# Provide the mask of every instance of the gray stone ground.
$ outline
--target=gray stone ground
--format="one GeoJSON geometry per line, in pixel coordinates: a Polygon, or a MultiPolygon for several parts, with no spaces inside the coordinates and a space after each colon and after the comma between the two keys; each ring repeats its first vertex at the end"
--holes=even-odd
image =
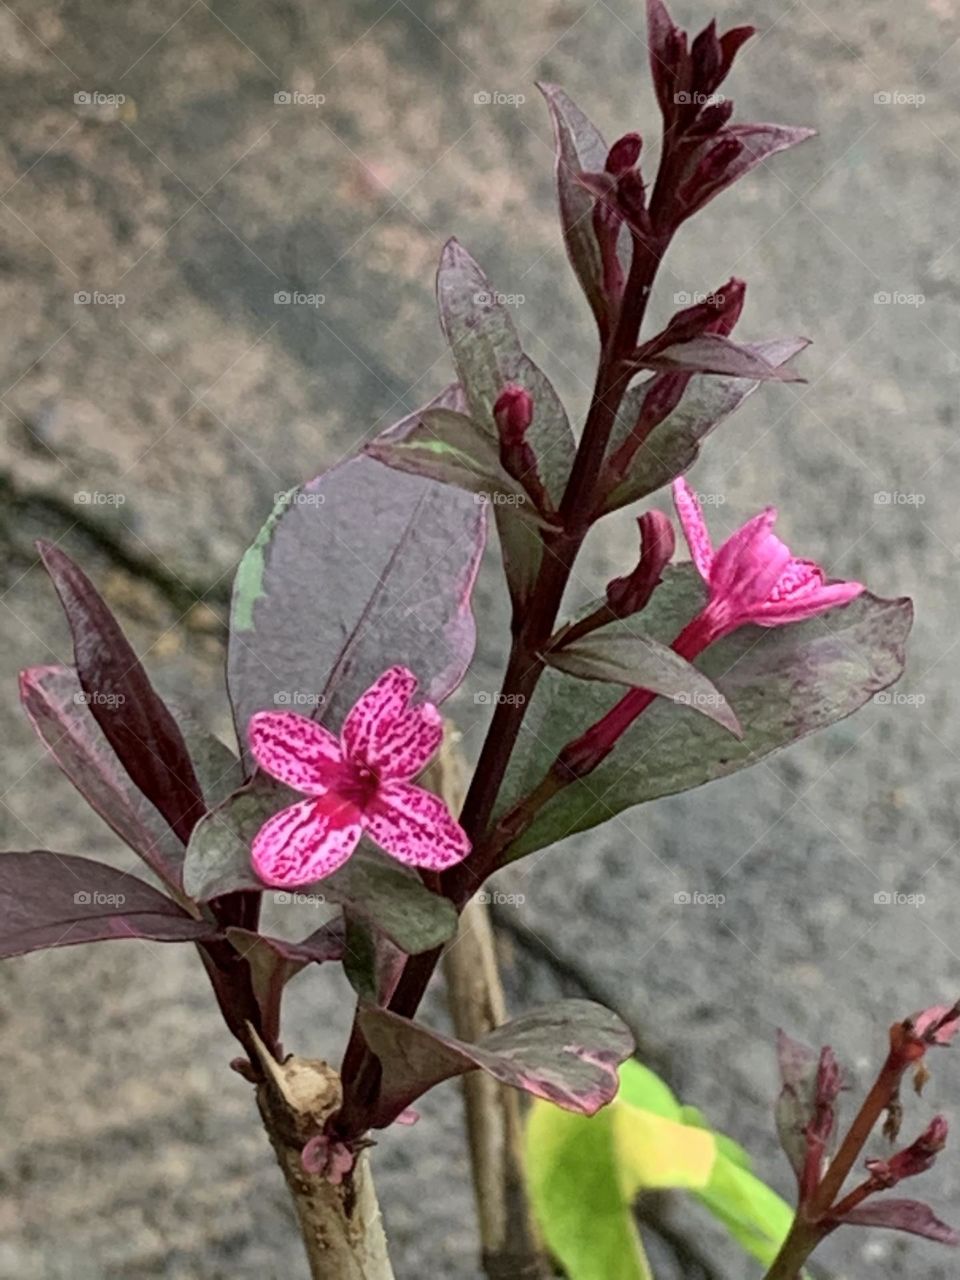
{"type": "MultiPolygon", "coordinates": [[[[16,709],[14,675],[23,664],[69,657],[65,629],[30,549],[35,535],[63,536],[105,587],[163,689],[189,696],[210,726],[227,731],[222,683],[223,611],[232,569],[280,489],[311,475],[442,384],[448,372],[432,308],[431,273],[442,240],[455,231],[487,267],[500,290],[525,296],[516,316],[531,348],[579,414],[587,394],[594,345],[553,224],[548,123],[531,81],[561,81],[608,132],[636,127],[656,138],[638,0],[456,5],[449,0],[265,1],[98,4],[91,0],[13,0],[0,6],[5,134],[1,163],[2,543],[2,842],[125,858],[42,755],[16,709]],[[126,94],[121,110],[74,103],[78,91],[126,94]],[[282,288],[326,295],[318,308],[274,304],[282,288]],[[322,107],[274,104],[275,91],[325,94],[322,107]],[[79,290],[125,294],[122,306],[75,304],[79,290]],[[521,106],[476,104],[475,93],[526,94],[521,106]],[[122,494],[119,508],[81,495],[122,494]]],[[[624,1013],[677,1088],[755,1153],[760,1170],[788,1193],[788,1174],[770,1134],[774,1026],[838,1047],[863,1085],[892,1018],[957,993],[957,809],[956,583],[960,536],[956,407],[960,33],[951,4],[685,3],[683,20],[758,21],[765,34],[744,53],[731,83],[742,117],[814,124],[822,137],[753,176],[684,231],[663,274],[656,314],[672,310],[674,293],[712,289],[734,271],[751,281],[743,334],[810,333],[806,386],[765,390],[715,437],[694,476],[716,498],[720,531],[772,499],[795,546],[886,594],[915,594],[919,617],[902,695],[731,781],[634,813],[504,876],[503,886],[527,897],[503,922],[513,1007],[577,987],[577,971],[624,1013]],[[723,909],[675,907],[674,891],[724,892],[723,909]],[[881,890],[925,894],[922,908],[875,905],[881,890]],[[921,103],[876,101],[876,94],[924,96],[921,103]]],[[[190,949],[122,944],[34,956],[1,968],[0,1277],[18,1280],[302,1276],[298,1240],[244,1083],[225,1069],[232,1048],[190,949]]],[[[383,1143],[377,1167],[400,1278],[477,1276],[456,1089],[444,1087],[428,1101],[421,1125],[383,1143]]],[[[948,1277],[956,1263],[928,1243],[852,1234],[823,1254],[836,1275],[948,1277]]],[[[309,1054],[336,1055],[346,1025],[344,982],[320,972],[294,990],[286,1039],[309,1054]]],[[[503,651],[504,598],[492,564],[480,588],[481,652],[454,709],[473,748],[482,728],[473,694],[492,687],[503,651]]],[[[583,592],[629,564],[635,536],[628,513],[598,531],[581,566],[583,592]]],[[[925,1185],[944,1216],[960,1219],[960,1159],[949,1153],[925,1185]]],[[[960,1067],[943,1054],[924,1104],[953,1114],[960,1067]]],[[[729,1280],[754,1273],[695,1217],[699,1243],[729,1280]]]]}

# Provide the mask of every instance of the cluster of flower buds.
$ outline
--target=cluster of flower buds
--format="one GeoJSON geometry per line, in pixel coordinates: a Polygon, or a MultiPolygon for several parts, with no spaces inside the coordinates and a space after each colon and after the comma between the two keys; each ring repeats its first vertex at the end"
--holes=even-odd
{"type": "Polygon", "coordinates": [[[817,1053],[780,1032],[777,1045],[783,1087],[777,1105],[777,1125],[781,1143],[798,1177],[800,1217],[823,1237],[842,1225],[874,1226],[900,1230],[952,1245],[960,1244],[960,1235],[936,1217],[928,1205],[917,1201],[871,1197],[930,1169],[947,1141],[948,1126],[944,1116],[935,1116],[916,1140],[885,1158],[865,1159],[866,1179],[844,1196],[841,1188],[882,1115],[888,1118],[882,1130],[890,1141],[896,1140],[901,1118],[900,1087],[905,1073],[913,1067],[918,1093],[927,1077],[924,1059],[929,1047],[949,1044],[960,1028],[960,1005],[933,1007],[891,1027],[889,1052],[875,1082],[835,1155],[833,1150],[837,1123],[837,1102],[842,1086],[841,1074],[831,1049],[826,1047],[817,1053]]]}

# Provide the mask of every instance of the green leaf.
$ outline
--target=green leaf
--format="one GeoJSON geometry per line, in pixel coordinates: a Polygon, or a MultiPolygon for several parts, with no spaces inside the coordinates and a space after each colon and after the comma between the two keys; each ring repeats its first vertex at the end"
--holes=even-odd
{"type": "Polygon", "coordinates": [[[470,417],[447,408],[426,409],[410,421],[410,426],[401,440],[396,434],[375,440],[365,448],[365,453],[393,468],[464,489],[492,500],[496,506],[510,507],[521,517],[539,524],[546,524],[535,508],[524,487],[505,470],[501,463],[496,440],[476,425],[470,417]]]}
{"type": "MultiPolygon", "coordinates": [[[[747,378],[695,375],[691,379],[677,408],[651,432],[638,451],[624,480],[610,495],[604,507],[604,514],[616,510],[664,487],[693,464],[708,433],[734,411],[760,385],[760,381],[747,378]]],[[[636,422],[649,382],[647,378],[629,387],[619,410],[609,451],[611,455],[625,440],[636,422]]],[[[749,349],[774,367],[780,367],[809,345],[805,339],[785,339],[749,345],[749,349]]]]}
{"type": "MultiPolygon", "coordinates": [[[[513,859],[596,825],[631,806],[698,786],[741,769],[817,729],[843,719],[897,679],[903,670],[905,641],[913,619],[910,600],[885,600],[866,593],[848,605],[804,622],[775,628],[745,627],[709,649],[697,663],[736,710],[745,735],[740,741],[689,709],[659,700],[641,714],[604,762],[582,782],[571,784],[546,805],[509,852],[513,859]]],[[[617,690],[586,680],[573,686],[560,673],[545,670],[527,713],[498,804],[502,814],[540,781],[563,746],[604,714],[618,699],[617,690]]],[[[669,568],[642,617],[649,636],[670,643],[704,603],[704,587],[691,564],[669,568]]],[[[595,634],[623,634],[623,623],[614,623],[595,634]]]]}
{"type": "MultiPolygon", "coordinates": [[[[346,864],[330,876],[302,889],[302,893],[340,905],[363,922],[377,929],[406,954],[417,954],[442,945],[456,932],[457,916],[452,904],[425,888],[415,873],[362,843],[346,864]]],[[[197,823],[189,844],[184,865],[184,884],[190,896],[201,902],[234,891],[266,888],[253,871],[250,858],[251,842],[265,820],[297,798],[284,788],[259,777],[197,823]]]]}
{"type": "Polygon", "coordinates": [[[633,1209],[637,1197],[652,1189],[685,1189],[696,1197],[745,1250],[767,1266],[776,1255],[793,1219],[793,1209],[747,1169],[745,1152],[728,1137],[710,1132],[694,1108],[682,1107],[663,1080],[632,1059],[621,1066],[619,1095],[608,1107],[592,1118],[572,1115],[543,1102],[535,1103],[527,1123],[526,1158],[532,1204],[549,1246],[562,1263],[570,1280],[648,1280],[650,1272],[637,1231],[633,1209]]]}
{"type": "MultiPolygon", "coordinates": [[[[641,1190],[671,1187],[705,1187],[711,1178],[717,1147],[711,1134],[629,1100],[623,1084],[634,1064],[629,1062],[621,1068],[621,1088],[615,1101],[591,1118],[563,1112],[546,1102],[536,1102],[529,1115],[526,1139],[526,1165],[532,1204],[548,1245],[564,1267],[569,1280],[650,1280],[652,1275],[636,1227],[632,1204],[641,1190]]],[[[666,1097],[657,1098],[665,1110],[666,1097]]]]}
{"type": "Polygon", "coordinates": [[[547,664],[578,678],[646,689],[683,706],[689,706],[738,736],[742,734],[736,715],[715,685],[689,662],[667,646],[639,633],[612,635],[597,631],[572,644],[546,654],[547,664]]]}
{"type": "MultiPolygon", "coordinates": [[[[738,343],[721,335],[704,334],[686,342],[678,343],[648,356],[637,357],[637,366],[671,372],[695,372],[765,381],[803,381],[802,375],[791,368],[773,365],[751,345],[738,343]]],[[[794,339],[794,343],[804,343],[804,339],[794,339]]]]}

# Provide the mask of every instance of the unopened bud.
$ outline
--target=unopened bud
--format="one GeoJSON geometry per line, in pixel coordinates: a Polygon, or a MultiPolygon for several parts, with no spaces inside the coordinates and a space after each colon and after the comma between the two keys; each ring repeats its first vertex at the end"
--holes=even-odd
{"type": "Polygon", "coordinates": [[[639,159],[643,144],[642,136],[637,133],[628,133],[615,142],[609,150],[605,165],[606,172],[618,176],[635,167],[639,159]]]}
{"type": "Polygon", "coordinates": [[[534,409],[533,399],[525,388],[515,384],[508,384],[501,392],[495,403],[493,412],[503,446],[512,447],[521,444],[532,421],[534,409]]]}
{"type": "Polygon", "coordinates": [[[699,95],[707,96],[711,94],[721,80],[722,64],[721,46],[716,33],[716,23],[713,19],[695,38],[691,47],[692,83],[694,89],[699,95]]]}
{"type": "Polygon", "coordinates": [[[891,1188],[903,1179],[923,1173],[933,1165],[937,1156],[947,1143],[948,1125],[944,1116],[936,1116],[925,1131],[908,1147],[896,1153],[887,1160],[872,1159],[866,1161],[866,1166],[878,1189],[891,1188]]]}
{"type": "Polygon", "coordinates": [[[608,584],[606,592],[607,605],[615,616],[621,618],[629,616],[644,608],[661,579],[662,572],[673,556],[675,545],[675,536],[672,524],[665,514],[655,509],[643,514],[638,520],[641,543],[639,562],[631,574],[613,580],[608,584]]]}

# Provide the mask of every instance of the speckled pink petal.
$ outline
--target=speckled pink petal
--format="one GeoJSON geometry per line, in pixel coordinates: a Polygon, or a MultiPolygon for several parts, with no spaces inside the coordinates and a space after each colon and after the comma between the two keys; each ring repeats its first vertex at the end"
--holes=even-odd
{"type": "Polygon", "coordinates": [[[771,600],[760,608],[752,620],[762,626],[773,626],[800,621],[817,615],[827,610],[847,603],[861,594],[866,589],[860,582],[837,582],[817,586],[785,596],[778,600],[771,600]]]}
{"type": "Polygon", "coordinates": [[[735,531],[719,548],[714,559],[710,582],[712,592],[730,597],[732,607],[740,605],[746,608],[766,600],[792,558],[790,550],[771,530],[777,515],[775,508],[768,507],[735,531]]]}
{"type": "Polygon", "coordinates": [[[470,852],[470,841],[440,798],[418,787],[405,783],[391,783],[382,787],[374,801],[367,808],[364,815],[367,834],[390,855],[405,864],[440,871],[458,863],[470,852]]]}
{"type": "Polygon", "coordinates": [[[253,841],[252,858],[254,870],[265,883],[277,887],[294,887],[311,883],[329,875],[345,862],[355,850],[362,831],[362,816],[354,805],[333,793],[322,797],[306,800],[282,810],[264,824],[253,841]]]}
{"type": "Polygon", "coordinates": [[[417,679],[410,670],[402,666],[395,666],[390,668],[363,693],[347,715],[342,732],[342,746],[347,755],[364,764],[371,763],[380,742],[387,737],[396,722],[407,710],[409,702],[417,686],[417,679]]]}
{"type": "Polygon", "coordinates": [[[674,481],[672,489],[675,506],[693,562],[704,581],[709,581],[714,555],[712,543],[696,495],[683,477],[674,481]]]}
{"type": "Polygon", "coordinates": [[[441,745],[443,734],[442,716],[433,704],[424,703],[405,712],[376,743],[368,754],[367,760],[383,781],[404,781],[414,778],[434,756],[441,745]]]}
{"type": "Polygon", "coordinates": [[[324,795],[335,783],[340,771],[342,752],[336,737],[316,722],[295,712],[273,712],[261,711],[251,717],[248,729],[250,746],[257,763],[264,771],[297,791],[316,796],[324,795]]]}

